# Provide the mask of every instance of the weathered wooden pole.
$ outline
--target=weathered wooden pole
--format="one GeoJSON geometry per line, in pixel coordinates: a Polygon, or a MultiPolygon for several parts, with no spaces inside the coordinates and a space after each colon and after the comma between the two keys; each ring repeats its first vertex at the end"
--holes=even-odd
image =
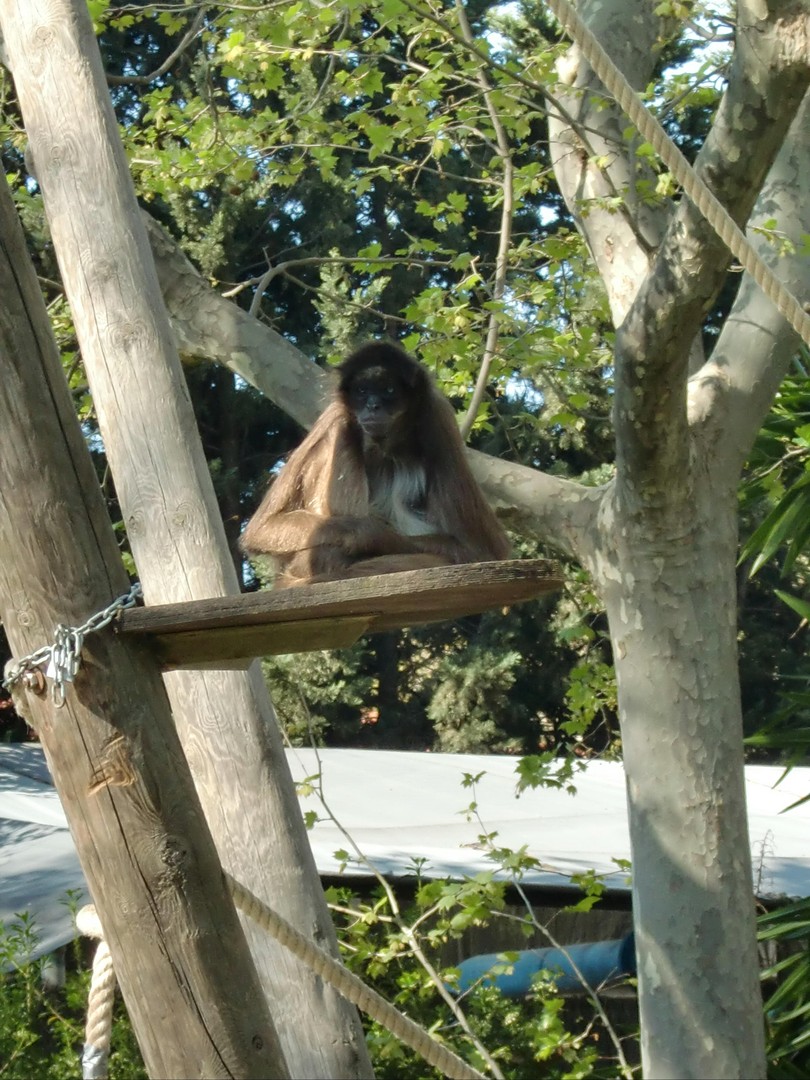
{"type": "MultiPolygon", "coordinates": [[[[127,530],[147,603],[172,603],[239,592],[190,403],[106,86],[100,56],[84,0],[0,0],[0,24],[63,278],[127,530]]],[[[283,750],[283,746],[258,664],[246,672],[174,672],[166,676],[166,685],[183,746],[224,868],[293,924],[337,955],[337,944],[283,750]]],[[[245,922],[245,929],[292,1075],[312,1078],[370,1076],[371,1070],[356,1010],[263,933],[245,922]]]]}
{"type": "MultiPolygon", "coordinates": [[[[48,691],[41,695],[16,687],[29,719],[40,735],[104,931],[147,1068],[154,1077],[264,1077],[288,1075],[277,1037],[170,714],[169,703],[154,659],[106,630],[87,636],[83,662],[60,710],[55,709],[48,691]]],[[[79,626],[129,588],[88,451],[82,439],[40,291],[5,178],[0,178],[0,614],[16,659],[52,642],[57,623],[79,626]]]]}

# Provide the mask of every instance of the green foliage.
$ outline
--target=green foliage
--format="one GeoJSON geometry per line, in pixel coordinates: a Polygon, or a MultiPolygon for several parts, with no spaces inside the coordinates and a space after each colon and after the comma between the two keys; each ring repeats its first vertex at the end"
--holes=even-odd
{"type": "Polygon", "coordinates": [[[516,772],[518,779],[516,795],[525,790],[533,790],[539,787],[564,788],[572,795],[575,791],[573,780],[576,771],[581,767],[570,757],[560,757],[554,752],[550,751],[542,754],[524,756],[516,763],[516,772]]]}
{"type": "MultiPolygon", "coordinates": [[[[333,652],[267,658],[265,671],[282,725],[291,741],[334,746],[346,745],[453,752],[549,753],[552,758],[569,744],[605,748],[613,745],[615,724],[612,670],[597,663],[593,684],[587,682],[585,660],[578,663],[576,713],[572,711],[567,673],[579,654],[584,656],[581,640],[565,641],[548,615],[553,599],[435,626],[361,639],[354,647],[333,652]],[[598,721],[593,733],[586,731],[591,717],[598,721]]],[[[595,655],[601,655],[602,639],[586,646],[595,655]]],[[[576,618],[590,618],[580,608],[576,618]]]]}
{"type": "Polygon", "coordinates": [[[508,752],[519,748],[503,742],[500,732],[500,718],[509,707],[509,695],[515,680],[515,670],[522,660],[518,652],[473,645],[464,651],[463,663],[458,664],[448,655],[437,663],[433,693],[426,714],[433,722],[437,749],[451,753],[460,753],[478,750],[483,746],[508,752]]]}
{"type": "Polygon", "coordinates": [[[765,948],[772,947],[772,960],[762,973],[767,1041],[768,1075],[773,1080],[801,1080],[810,1074],[810,899],[804,899],[764,914],[759,921],[759,940],[765,948]]]}
{"type": "Polygon", "coordinates": [[[364,703],[371,699],[374,680],[368,672],[366,650],[362,647],[349,650],[313,652],[269,657],[264,662],[264,670],[270,686],[276,714],[291,745],[323,745],[330,730],[334,741],[340,742],[343,732],[348,740],[359,735],[363,725],[374,721],[364,703]]]}
{"type": "MultiPolygon", "coordinates": [[[[494,119],[478,88],[482,57],[462,42],[451,13],[444,24],[401,4],[382,4],[372,10],[353,3],[334,9],[306,0],[292,6],[223,7],[208,14],[198,38],[178,55],[169,78],[146,78],[176,46],[188,23],[146,5],[138,12],[109,9],[100,40],[109,72],[118,77],[114,94],[138,192],[157,216],[171,225],[202,270],[219,279],[255,284],[262,250],[279,269],[261,298],[262,317],[282,324],[285,334],[320,356],[344,349],[350,336],[385,329],[416,345],[450,388],[468,393],[481,359],[482,335],[491,316],[501,329],[492,383],[502,385],[516,370],[533,379],[548,366],[561,372],[583,370],[582,388],[564,394],[576,407],[551,410],[555,428],[582,427],[596,396],[586,376],[611,362],[602,331],[608,320],[604,294],[595,284],[580,240],[549,185],[544,113],[527,105],[523,79],[550,74],[561,47],[552,34],[537,36],[530,57],[506,48],[489,74],[494,119]],[[504,160],[493,152],[497,122],[511,144],[509,174],[515,200],[507,287],[502,300],[492,299],[494,257],[507,176],[504,160]]],[[[478,16],[474,28],[480,46],[488,17],[478,16]]],[[[555,395],[568,379],[555,377],[555,395]]]]}
{"type": "MultiPolygon", "coordinates": [[[[19,915],[10,926],[0,925],[0,1076],[3,1080],[70,1080],[80,1074],[79,1064],[84,1038],[84,1027],[90,981],[90,973],[85,948],[89,943],[77,941],[69,947],[65,988],[46,990],[42,984],[42,968],[46,958],[30,962],[38,938],[36,924],[27,915],[19,915]]],[[[114,1012],[109,1072],[110,1080],[146,1080],[146,1074],[131,1027],[119,997],[114,1012]]]]}
{"type": "MultiPolygon", "coordinates": [[[[810,684],[804,640],[810,612],[807,596],[810,500],[810,382],[800,363],[799,374],[785,381],[758,438],[749,462],[750,473],[741,494],[744,519],[754,521],[740,559],[749,562],[751,579],[764,579],[784,606],[786,632],[798,645],[799,656],[795,669],[781,675],[781,704],[747,740],[748,746],[778,754],[788,765],[807,761],[810,750],[810,684]],[[774,564],[779,556],[781,563],[780,578],[805,593],[802,598],[775,587],[774,564]],[[792,611],[802,620],[799,632],[791,631],[792,611]]],[[[759,940],[770,960],[763,973],[769,1078],[776,1080],[798,1080],[810,1074],[810,901],[806,898],[764,914],[759,921],[759,940]]],[[[792,805],[808,801],[809,794],[792,805]]]]}
{"type": "MultiPolygon", "coordinates": [[[[492,986],[478,986],[458,1000],[470,1033],[454,1017],[441,986],[452,986],[457,975],[449,958],[464,952],[464,934],[491,925],[505,909],[505,885],[486,873],[463,882],[418,879],[412,901],[402,907],[390,891],[382,888],[364,897],[343,888],[328,890],[327,897],[335,910],[345,963],[390,1000],[479,1069],[487,1070],[484,1057],[469,1036],[474,1036],[509,1079],[533,1075],[541,1064],[543,1077],[614,1077],[620,1074],[610,1037],[586,1006],[579,1015],[556,992],[552,982],[537,979],[534,993],[525,1000],[507,1000],[492,986]]],[[[437,1075],[378,1024],[368,1024],[367,1037],[377,1077],[415,1078],[437,1075]]],[[[508,913],[517,949],[538,929],[528,910],[523,915],[508,913]]]]}
{"type": "Polygon", "coordinates": [[[568,734],[582,740],[596,720],[616,716],[618,706],[615,673],[612,665],[596,661],[579,663],[570,671],[570,682],[565,696],[572,717],[562,725],[563,730],[568,734]]]}
{"type": "MultiPolygon", "coordinates": [[[[790,764],[806,760],[810,743],[810,685],[806,654],[806,639],[810,606],[808,579],[810,544],[810,381],[800,364],[798,374],[784,381],[753,450],[749,463],[749,473],[741,493],[743,523],[749,524],[749,535],[742,548],[741,561],[746,562],[750,577],[745,592],[755,591],[760,608],[757,618],[761,644],[768,621],[774,626],[773,641],[766,645],[768,659],[754,665],[754,670],[777,670],[779,699],[762,717],[746,742],[752,747],[777,753],[790,764]],[[778,611],[769,611],[767,623],[762,597],[770,592],[778,602],[778,611]],[[788,582],[791,592],[776,586],[788,582]],[[796,629],[796,614],[801,622],[796,629]]],[[[741,643],[744,692],[748,666],[745,662],[747,643],[744,636],[741,643]]],[[[743,633],[748,628],[743,616],[743,633]]]]}
{"type": "MultiPolygon", "coordinates": [[[[487,1058],[495,1061],[506,1078],[532,1074],[542,1061],[544,1077],[632,1076],[621,1045],[623,1037],[635,1038],[635,1031],[618,1033],[597,998],[567,1005],[557,993],[552,979],[539,975],[527,1000],[505,1000],[493,986],[479,984],[452,1001],[442,989],[458,985],[451,959],[481,951],[483,927],[509,942],[495,968],[508,968],[519,948],[556,943],[547,929],[539,924],[520,884],[526,871],[539,865],[524,849],[514,851],[497,845],[497,831],[489,831],[479,815],[475,792],[482,775],[465,775],[462,786],[473,794],[473,800],[462,812],[482,829],[477,843],[493,864],[493,869],[458,881],[428,879],[425,859],[414,865],[413,888],[406,879],[395,891],[381,878],[372,894],[357,895],[346,888],[329,890],[347,964],[388,998],[477,1067],[487,1071],[487,1058]]],[[[433,1075],[378,1025],[370,1025],[369,1036],[378,1076],[415,1076],[433,1075]]],[[[583,874],[578,882],[583,898],[568,910],[587,911],[597,903],[605,886],[596,874],[583,874]]],[[[532,776],[536,784],[558,786],[570,778],[571,769],[532,776]]]]}
{"type": "MultiPolygon", "coordinates": [[[[502,919],[507,900],[506,885],[488,872],[462,882],[425,880],[415,866],[417,886],[404,908],[382,886],[363,897],[346,888],[329,888],[328,898],[334,910],[346,965],[480,1069],[484,1061],[449,1011],[431,972],[450,987],[454,981],[452,958],[463,948],[464,934],[502,919]]],[[[0,1076],[5,1080],[29,1080],[30,1076],[63,1080],[77,1076],[89,986],[89,943],[77,941],[70,945],[65,988],[45,991],[42,986],[42,960],[29,962],[37,942],[37,929],[30,917],[20,916],[9,927],[0,927],[0,968],[13,969],[0,977],[0,1076]]],[[[480,986],[460,1000],[471,1030],[510,1079],[533,1074],[542,1062],[544,1077],[614,1077],[621,1074],[609,1035],[584,1005],[578,1011],[557,995],[551,982],[538,978],[533,996],[523,1001],[505,1000],[493,986],[480,986]]],[[[763,973],[769,1069],[771,1080],[802,1080],[810,1069],[810,901],[803,900],[764,914],[759,921],[759,942],[774,952],[763,973]]],[[[366,1021],[368,1042],[377,1076],[406,1079],[436,1075],[380,1025],[366,1021]]],[[[121,1000],[116,1003],[110,1061],[110,1080],[137,1080],[146,1074],[121,1000]]],[[[509,911],[516,949],[524,947],[538,928],[528,909],[522,918],[509,911]]],[[[583,899],[576,908],[585,910],[597,900],[600,882],[582,879],[583,899]]]]}
{"type": "Polygon", "coordinates": [[[768,511],[763,519],[744,544],[741,558],[753,560],[750,572],[754,574],[778,553],[782,552],[782,574],[788,576],[806,550],[810,536],[810,380],[802,375],[784,381],[752,455],[752,473],[745,491],[746,502],[768,511]]]}
{"type": "MultiPolygon", "coordinates": [[[[463,882],[430,881],[419,878],[411,901],[402,909],[393,892],[382,885],[370,895],[358,896],[346,888],[328,890],[347,965],[392,1002],[479,1068],[485,1067],[483,1054],[491,1054],[507,1078],[519,1078],[542,1061],[547,1077],[614,1077],[616,1073],[610,1042],[587,1011],[584,1018],[566,1008],[550,982],[538,980],[535,993],[523,1002],[506,1001],[493,987],[480,987],[465,995],[461,1013],[446,988],[454,983],[452,957],[464,932],[485,926],[505,911],[506,885],[487,872],[463,882]]],[[[0,928],[0,966],[15,969],[2,977],[0,1001],[0,1078],[27,1080],[33,1075],[51,1080],[75,1078],[84,1037],[84,1020],[90,976],[86,941],[72,943],[65,989],[45,992],[41,985],[41,961],[29,962],[38,935],[31,920],[21,916],[11,928],[0,928]]],[[[377,1077],[407,1078],[439,1075],[379,1025],[366,1020],[367,1039],[377,1077]]],[[[138,1080],[146,1075],[128,1019],[119,1001],[115,1011],[109,1067],[111,1080],[138,1080]]],[[[510,916],[517,946],[536,929],[528,909],[524,917],[510,916]]]]}
{"type": "MultiPolygon", "coordinates": [[[[785,490],[774,508],[748,540],[743,552],[743,557],[757,552],[750,573],[755,573],[782,548],[786,548],[782,571],[787,574],[805,548],[810,537],[810,520],[807,515],[810,510],[810,456],[805,465],[806,471],[785,490]]],[[[810,436],[810,425],[806,425],[799,433],[804,441],[810,436]]]]}
{"type": "MultiPolygon", "coordinates": [[[[281,722],[293,743],[313,741],[320,745],[396,749],[429,749],[446,752],[493,752],[556,756],[567,750],[581,754],[618,752],[614,681],[601,606],[584,574],[578,573],[561,598],[551,597],[474,617],[362,639],[353,647],[333,652],[267,658],[265,670],[281,722]]],[[[527,546],[529,556],[537,551],[527,546]]]]}

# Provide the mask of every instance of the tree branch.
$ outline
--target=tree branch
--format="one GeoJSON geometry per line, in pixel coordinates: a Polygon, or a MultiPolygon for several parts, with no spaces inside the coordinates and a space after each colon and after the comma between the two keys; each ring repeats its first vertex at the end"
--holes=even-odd
{"type": "Polygon", "coordinates": [[[502,521],[517,533],[539,539],[586,565],[594,561],[588,556],[592,551],[596,518],[606,489],[585,486],[517,463],[508,462],[473,450],[467,450],[468,460],[475,476],[502,521]]]}
{"type": "Polygon", "coordinates": [[[189,46],[193,41],[202,27],[207,13],[205,7],[202,7],[194,19],[178,45],[157,69],[145,75],[119,76],[105,73],[105,80],[110,85],[139,85],[146,86],[167,72],[175,61],[189,46]]]}
{"type": "Polygon", "coordinates": [[[178,348],[182,355],[200,357],[223,364],[280,406],[303,427],[309,427],[321,410],[328,388],[328,376],[285,339],[212,289],[200,275],[179,247],[148,214],[143,213],[165,303],[169,312],[178,348]]]}
{"type": "MultiPolygon", "coordinates": [[[[800,342],[797,334],[747,273],[709,362],[690,383],[689,418],[695,430],[710,422],[713,447],[720,461],[727,461],[733,475],[740,469],[800,342]]],[[[805,246],[810,229],[810,96],[808,92],[762,189],[749,224],[749,241],[797,297],[810,299],[810,274],[805,246]],[[780,243],[774,243],[762,226],[776,219],[780,243]]]]}
{"type": "MultiPolygon", "coordinates": [[[[666,503],[676,514],[689,488],[689,442],[687,429],[686,386],[690,345],[724,281],[730,256],[724,244],[688,200],[682,199],[658,254],[653,270],[642,286],[618,332],[616,347],[616,400],[617,464],[621,485],[630,484],[640,505],[653,509],[666,503]]],[[[759,6],[746,2],[740,4],[738,40],[726,93],[695,166],[737,223],[744,223],[808,85],[810,67],[784,55],[786,24],[774,18],[759,20],[752,9],[759,6]]]]}
{"type": "MultiPolygon", "coordinates": [[[[561,191],[605,283],[615,326],[622,321],[641,283],[649,271],[651,259],[664,234],[671,204],[667,199],[654,206],[637,198],[640,183],[655,187],[655,172],[633,154],[633,144],[623,136],[628,122],[574,45],[557,64],[559,80],[571,88],[557,97],[563,112],[552,101],[549,108],[549,133],[552,164],[561,191]],[[614,204],[621,199],[617,213],[614,204]]],[[[671,29],[672,21],[650,17],[640,21],[633,5],[618,1],[583,4],[579,13],[633,87],[641,90],[650,80],[665,32],[671,29]]]]}
{"type": "MultiPolygon", "coordinates": [[[[482,67],[478,74],[478,80],[497,141],[497,151],[503,166],[501,219],[492,293],[494,305],[489,315],[487,332],[481,364],[467,412],[460,426],[462,437],[466,440],[469,436],[485,394],[492,362],[497,352],[500,326],[500,313],[497,306],[504,296],[511,243],[514,208],[514,165],[508,136],[494,103],[491,84],[482,67]]],[[[463,37],[469,45],[474,45],[474,39],[462,0],[456,0],[456,10],[463,37]]]]}

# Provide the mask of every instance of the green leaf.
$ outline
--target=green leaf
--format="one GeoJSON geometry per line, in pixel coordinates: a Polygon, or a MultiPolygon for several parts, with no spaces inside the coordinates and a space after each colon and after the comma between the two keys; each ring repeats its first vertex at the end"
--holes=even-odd
{"type": "Polygon", "coordinates": [[[752,576],[773,556],[784,543],[788,542],[798,526],[804,531],[810,511],[810,474],[805,474],[786,493],[779,503],[754,532],[742,549],[742,558],[750,557],[754,552],[758,552],[750,572],[752,576]]]}
{"type": "Polygon", "coordinates": [[[780,590],[774,590],[776,596],[777,596],[800,616],[804,620],[810,621],[810,602],[801,599],[790,595],[780,590]]]}

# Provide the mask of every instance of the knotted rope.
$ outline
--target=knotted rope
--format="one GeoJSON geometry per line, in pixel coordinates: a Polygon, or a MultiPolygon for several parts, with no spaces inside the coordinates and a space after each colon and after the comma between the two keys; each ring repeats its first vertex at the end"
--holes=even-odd
{"type": "Polygon", "coordinates": [[[111,1037],[113,1008],[116,980],[109,948],[103,936],[103,932],[94,905],[86,905],[77,912],[76,921],[80,933],[99,940],[93,962],[85,1034],[85,1041],[81,1058],[83,1080],[107,1080],[111,1037]]]}

